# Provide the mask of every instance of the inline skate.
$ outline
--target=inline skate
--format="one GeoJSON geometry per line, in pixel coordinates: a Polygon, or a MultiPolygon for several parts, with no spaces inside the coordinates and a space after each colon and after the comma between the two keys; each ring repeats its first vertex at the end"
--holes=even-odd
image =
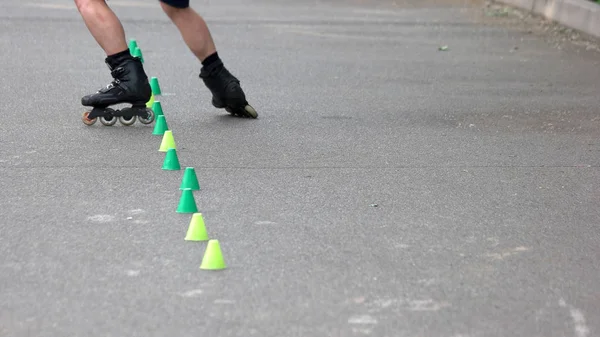
{"type": "Polygon", "coordinates": [[[134,124],[137,118],[142,124],[151,124],[154,120],[154,114],[152,110],[147,108],[146,104],[150,99],[152,92],[142,64],[140,59],[127,53],[127,55],[115,58],[106,58],[106,63],[110,69],[113,81],[105,87],[100,89],[96,93],[84,96],[81,101],[84,106],[92,107],[92,110],[84,112],[82,119],[83,123],[90,126],[96,123],[98,117],[104,126],[112,126],[119,120],[122,125],[129,126],[134,124]],[[114,109],[109,107],[120,103],[130,103],[132,107],[127,107],[120,109],[114,109]]]}
{"type": "Polygon", "coordinates": [[[224,67],[223,63],[220,60],[202,68],[199,76],[203,81],[206,86],[212,93],[212,105],[216,108],[223,108],[230,114],[244,117],[257,118],[258,114],[254,108],[250,106],[240,85],[240,81],[234,76],[224,67]]]}

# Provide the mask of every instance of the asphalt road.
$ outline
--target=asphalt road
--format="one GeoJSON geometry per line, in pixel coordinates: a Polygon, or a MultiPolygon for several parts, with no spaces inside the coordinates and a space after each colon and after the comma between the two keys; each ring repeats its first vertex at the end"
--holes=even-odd
{"type": "Polygon", "coordinates": [[[70,0],[0,1],[1,92],[0,117],[0,336],[313,336],[429,336],[452,337],[497,336],[560,336],[591,337],[600,335],[600,230],[599,53],[569,44],[559,48],[534,28],[509,23],[510,18],[486,16],[477,1],[309,1],[225,0],[192,2],[208,21],[223,61],[239,79],[260,116],[257,120],[233,118],[209,105],[210,96],[197,77],[200,67],[155,1],[109,1],[122,20],[129,38],[135,38],[143,51],[147,73],[158,78],[164,95],[158,97],[175,138],[182,167],[195,167],[202,190],[194,193],[210,237],[219,240],[228,269],[217,271],[199,270],[206,243],[183,241],[191,215],[176,213],[182,171],[162,171],[163,153],[157,151],[162,137],[152,135],[152,126],[84,126],[80,97],[110,82],[103,56],[70,0]]]}

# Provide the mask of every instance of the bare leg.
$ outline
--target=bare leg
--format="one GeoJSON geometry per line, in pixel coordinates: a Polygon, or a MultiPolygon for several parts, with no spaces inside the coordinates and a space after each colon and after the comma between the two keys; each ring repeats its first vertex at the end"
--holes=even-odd
{"type": "Polygon", "coordinates": [[[184,8],[179,8],[173,7],[161,2],[161,5],[164,11],[171,20],[177,27],[180,32],[182,37],[189,48],[200,61],[204,61],[206,57],[216,52],[215,44],[205,21],[195,10],[190,7],[184,8]]]}
{"type": "Polygon", "coordinates": [[[132,57],[126,44],[125,35],[122,24],[114,13],[107,5],[105,0],[75,0],[78,9],[89,31],[106,54],[105,62],[109,66],[113,80],[110,84],[94,93],[82,97],[82,105],[95,107],[89,115],[85,115],[84,122],[92,125],[94,118],[112,115],[111,111],[103,109],[108,106],[120,103],[131,103],[134,107],[134,114],[147,118],[145,106],[151,96],[151,89],[140,59],[132,57]]]}
{"type": "Polygon", "coordinates": [[[107,55],[113,55],[128,49],[122,24],[112,10],[108,6],[104,0],[75,0],[78,9],[88,29],[97,42],[107,55]]]}
{"type": "Polygon", "coordinates": [[[216,50],[215,44],[205,21],[197,12],[188,6],[184,8],[180,8],[169,5],[161,1],[161,7],[178,29],[187,46],[203,65],[199,76],[204,82],[205,86],[213,93],[212,103],[214,107],[226,109],[231,114],[256,118],[258,113],[249,105],[246,99],[245,94],[240,85],[240,81],[226,69],[216,50]]]}

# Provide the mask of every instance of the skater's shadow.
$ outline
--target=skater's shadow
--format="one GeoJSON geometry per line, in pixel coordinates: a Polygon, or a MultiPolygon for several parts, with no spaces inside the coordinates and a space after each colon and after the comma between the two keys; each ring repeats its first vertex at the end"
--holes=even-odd
{"type": "Polygon", "coordinates": [[[252,122],[256,123],[258,119],[249,118],[245,117],[234,116],[227,114],[218,114],[211,116],[207,117],[195,118],[187,123],[189,127],[202,129],[209,128],[213,130],[245,129],[252,127],[252,122]]]}
{"type": "Polygon", "coordinates": [[[216,123],[219,123],[229,125],[239,125],[257,121],[259,119],[255,119],[248,117],[237,116],[229,114],[220,114],[211,119],[216,123]]]}

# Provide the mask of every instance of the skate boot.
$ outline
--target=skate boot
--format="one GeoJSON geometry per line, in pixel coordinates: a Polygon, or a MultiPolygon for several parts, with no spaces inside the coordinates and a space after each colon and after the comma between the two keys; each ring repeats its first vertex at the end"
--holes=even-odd
{"type": "Polygon", "coordinates": [[[93,107],[92,111],[85,112],[82,119],[85,125],[93,125],[99,117],[102,124],[108,126],[114,125],[118,119],[125,126],[133,125],[137,117],[142,124],[151,124],[154,120],[154,112],[145,105],[150,99],[152,92],[140,59],[132,57],[128,52],[126,55],[113,58],[107,58],[106,63],[111,71],[111,74],[114,80],[105,87],[93,94],[84,96],[81,101],[83,106],[89,106],[93,107]],[[120,110],[109,108],[110,106],[122,103],[130,103],[132,107],[127,107],[120,110]]]}
{"type": "Polygon", "coordinates": [[[259,117],[254,108],[248,104],[244,93],[240,85],[240,81],[225,68],[221,60],[219,60],[202,68],[199,76],[203,81],[206,86],[211,92],[213,96],[212,101],[213,106],[217,108],[223,108],[232,115],[254,118],[259,117]]]}

